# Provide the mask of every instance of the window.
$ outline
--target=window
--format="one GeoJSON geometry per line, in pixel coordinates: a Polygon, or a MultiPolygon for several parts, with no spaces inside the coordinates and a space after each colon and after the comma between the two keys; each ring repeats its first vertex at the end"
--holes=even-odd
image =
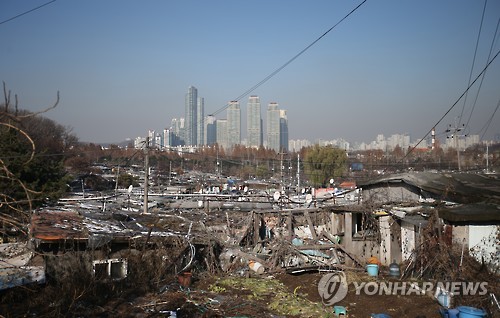
{"type": "Polygon", "coordinates": [[[125,278],[127,275],[127,259],[107,259],[105,260],[97,260],[93,261],[93,270],[94,276],[98,279],[107,279],[109,278],[113,280],[119,280],[125,278]]]}

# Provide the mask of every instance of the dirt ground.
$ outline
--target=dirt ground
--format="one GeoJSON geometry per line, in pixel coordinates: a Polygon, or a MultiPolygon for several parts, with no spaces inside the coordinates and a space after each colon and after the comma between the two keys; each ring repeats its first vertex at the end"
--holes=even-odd
{"type": "MultiPolygon", "coordinates": [[[[424,317],[428,318],[441,317],[439,313],[439,304],[428,296],[424,295],[410,295],[406,296],[392,295],[367,295],[362,292],[356,296],[354,285],[349,283],[349,290],[346,297],[335,305],[343,306],[347,309],[348,317],[370,317],[371,314],[377,314],[384,313],[389,315],[393,318],[402,317],[424,317]]],[[[317,273],[309,273],[300,275],[280,275],[278,278],[291,290],[298,288],[302,293],[307,294],[307,298],[315,302],[321,303],[322,300],[318,292],[318,283],[323,274],[317,273]]]]}
{"type": "MultiPolygon", "coordinates": [[[[70,312],[54,315],[50,303],[36,308],[28,308],[28,299],[15,299],[11,302],[0,305],[0,317],[137,317],[141,318],[158,317],[193,318],[200,317],[242,318],[247,317],[294,318],[309,317],[334,318],[333,307],[324,305],[318,291],[318,283],[324,273],[312,272],[294,275],[284,273],[272,275],[264,274],[260,275],[247,271],[227,276],[214,276],[206,272],[194,273],[188,286],[182,286],[178,277],[170,277],[158,291],[145,294],[132,292],[132,288],[99,304],[93,302],[76,300],[72,305],[70,312]]],[[[354,285],[350,282],[347,296],[335,305],[344,306],[347,310],[347,317],[352,318],[358,317],[369,318],[373,314],[385,313],[393,318],[430,318],[441,317],[438,302],[426,295],[410,295],[406,296],[392,295],[367,295],[363,293],[356,295],[354,285]]],[[[347,272],[348,281],[354,279],[367,282],[387,279],[386,277],[370,278],[363,272],[347,272]]],[[[43,287],[39,292],[43,292],[43,287]]]]}
{"type": "MultiPolygon", "coordinates": [[[[176,284],[169,285],[166,291],[158,295],[148,295],[130,302],[110,303],[98,314],[102,317],[115,315],[141,317],[169,317],[171,311],[176,311],[176,318],[192,317],[334,317],[333,308],[324,306],[318,292],[317,285],[323,274],[315,272],[298,275],[284,274],[276,275],[272,278],[266,275],[256,278],[264,281],[270,288],[262,293],[262,288],[257,285],[242,287],[237,284],[230,286],[217,284],[218,278],[209,276],[195,278],[189,288],[184,288],[176,284]],[[285,291],[280,291],[276,283],[284,286],[288,295],[284,295],[285,291]],[[278,296],[282,306],[277,307],[274,301],[278,296]],[[295,309],[303,303],[303,309],[295,309]]],[[[411,317],[430,318],[441,317],[439,313],[439,304],[428,296],[422,295],[401,296],[393,295],[356,295],[353,285],[349,283],[349,292],[345,299],[336,304],[347,308],[348,317],[352,318],[359,317],[367,318],[374,314],[386,313],[393,318],[411,317]]],[[[239,277],[236,281],[248,279],[247,277],[239,277]]]]}

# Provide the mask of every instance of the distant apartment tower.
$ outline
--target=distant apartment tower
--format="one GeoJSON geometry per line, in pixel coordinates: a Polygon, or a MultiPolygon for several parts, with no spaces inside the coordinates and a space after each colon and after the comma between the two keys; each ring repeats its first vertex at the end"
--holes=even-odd
{"type": "Polygon", "coordinates": [[[153,130],[148,130],[148,138],[149,144],[146,146],[149,148],[155,148],[157,146],[156,143],[156,138],[155,140],[156,132],[153,130]]]}
{"type": "Polygon", "coordinates": [[[299,151],[304,147],[309,147],[311,144],[312,143],[308,140],[304,139],[302,140],[289,140],[289,150],[294,152],[298,152],[299,151]]]}
{"type": "Polygon", "coordinates": [[[196,122],[197,130],[197,145],[201,145],[205,144],[205,140],[204,133],[205,132],[204,127],[204,98],[200,97],[198,97],[197,104],[197,124],[196,122]]]}
{"type": "Polygon", "coordinates": [[[218,119],[216,122],[216,126],[217,144],[221,147],[225,149],[228,149],[228,143],[227,124],[227,120],[225,119],[218,119]]]}
{"type": "Polygon", "coordinates": [[[258,148],[263,144],[262,119],[261,114],[261,109],[260,98],[254,95],[249,97],[247,108],[247,146],[251,147],[258,148]]]}
{"type": "Polygon", "coordinates": [[[172,129],[165,128],[163,131],[163,142],[162,149],[168,149],[172,147],[172,138],[173,136],[172,129]]]}
{"type": "Polygon", "coordinates": [[[267,130],[266,135],[267,133],[267,148],[274,150],[279,153],[280,149],[280,112],[278,103],[272,102],[268,104],[267,115],[267,121],[266,126],[267,130]]]}
{"type": "Polygon", "coordinates": [[[406,134],[402,135],[403,134],[393,134],[392,136],[387,139],[386,144],[387,150],[393,150],[397,147],[399,146],[405,153],[410,146],[410,136],[406,134]]]}
{"type": "Polygon", "coordinates": [[[207,116],[204,121],[205,125],[204,129],[205,131],[205,137],[204,144],[209,146],[213,145],[217,143],[217,128],[216,130],[217,121],[215,117],[213,116],[207,116]]]}
{"type": "Polygon", "coordinates": [[[280,110],[280,125],[279,123],[280,130],[279,128],[280,134],[280,146],[279,148],[280,152],[288,152],[289,149],[288,144],[289,137],[288,136],[288,123],[287,114],[286,110],[280,110]]]}
{"type": "Polygon", "coordinates": [[[241,113],[240,106],[238,101],[230,101],[227,110],[227,149],[231,148],[241,143],[241,113]]]}
{"type": "Polygon", "coordinates": [[[197,140],[198,134],[197,130],[198,126],[198,93],[197,89],[193,86],[189,86],[188,91],[185,97],[185,140],[185,145],[189,146],[193,146],[197,145],[197,140]]]}
{"type": "Polygon", "coordinates": [[[185,144],[185,120],[184,118],[176,119],[178,118],[173,118],[171,122],[171,146],[181,146],[185,144]]]}

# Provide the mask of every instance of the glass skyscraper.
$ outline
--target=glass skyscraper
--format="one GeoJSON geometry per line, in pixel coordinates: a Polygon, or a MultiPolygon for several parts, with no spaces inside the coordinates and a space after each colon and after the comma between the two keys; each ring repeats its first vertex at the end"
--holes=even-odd
{"type": "Polygon", "coordinates": [[[208,116],[205,120],[205,136],[206,138],[204,144],[209,146],[213,145],[218,142],[217,141],[216,119],[214,116],[213,116],[208,116]]]}
{"type": "Polygon", "coordinates": [[[193,86],[189,86],[185,99],[185,145],[190,146],[197,145],[197,139],[198,135],[197,131],[198,125],[198,94],[197,89],[193,86]]]}
{"type": "Polygon", "coordinates": [[[197,106],[197,124],[196,122],[197,130],[197,145],[203,145],[205,141],[205,140],[204,131],[205,133],[204,124],[204,119],[205,121],[204,114],[204,98],[200,97],[198,97],[197,106]]]}
{"type": "Polygon", "coordinates": [[[279,148],[281,152],[288,152],[289,149],[288,144],[288,123],[287,114],[286,110],[280,110],[280,146],[279,148]]]}

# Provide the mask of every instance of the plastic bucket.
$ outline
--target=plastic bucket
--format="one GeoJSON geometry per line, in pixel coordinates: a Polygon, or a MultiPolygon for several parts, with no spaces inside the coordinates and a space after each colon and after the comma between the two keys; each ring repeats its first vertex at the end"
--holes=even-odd
{"type": "Polygon", "coordinates": [[[379,266],[376,264],[368,264],[367,266],[366,264],[366,269],[369,276],[378,276],[379,266]]]}
{"type": "Polygon", "coordinates": [[[265,270],[264,266],[261,263],[253,261],[250,261],[249,264],[249,268],[255,272],[259,274],[263,274],[265,270]]]}
{"type": "Polygon", "coordinates": [[[342,315],[344,315],[341,317],[346,317],[347,315],[347,311],[345,307],[341,306],[334,306],[334,314],[339,317],[342,315]]]}
{"type": "Polygon", "coordinates": [[[456,308],[459,312],[458,314],[458,318],[475,318],[486,317],[487,313],[483,310],[472,307],[466,306],[460,306],[456,308]]]}

